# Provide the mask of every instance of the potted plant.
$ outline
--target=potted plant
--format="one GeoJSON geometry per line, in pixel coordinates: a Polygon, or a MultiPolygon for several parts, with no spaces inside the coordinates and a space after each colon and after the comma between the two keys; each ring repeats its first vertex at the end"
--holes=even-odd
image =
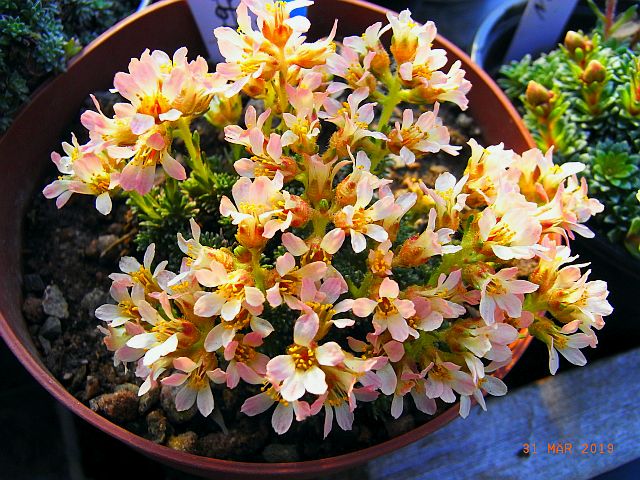
{"type": "MultiPolygon", "coordinates": [[[[160,384],[173,388],[177,412],[196,408],[205,418],[215,411],[213,384],[225,384],[215,395],[247,383],[242,411],[255,416],[276,405],[270,422],[279,435],[297,421],[323,415],[325,437],[336,426],[349,431],[357,404],[386,396],[392,416],[400,416],[408,393],[422,412],[436,413],[436,397],[450,404],[460,395],[460,405],[445,410],[426,424],[385,443],[345,455],[299,463],[266,465],[200,457],[162,447],[120,428],[76,401],[43,367],[19,313],[17,256],[21,215],[3,215],[7,246],[3,252],[2,334],[15,353],[40,382],[80,416],[146,454],[189,471],[209,474],[310,476],[356,464],[410,442],[469,409],[472,397],[484,405],[483,392],[506,393],[500,378],[526,348],[528,332],[548,344],[552,374],[558,367],[558,351],[574,364],[585,364],[579,348],[595,344],[595,333],[609,312],[606,284],[583,277],[561,238],[586,230],[581,224],[600,209],[570,170],[554,169],[550,156],[533,149],[520,155],[499,145],[484,149],[474,141],[462,180],[444,172],[431,188],[417,181],[402,191],[392,189],[387,178],[394,170],[390,160],[409,166],[427,152],[457,152],[437,115],[439,100],[463,107],[478,98],[476,119],[483,123],[487,140],[510,133],[510,145],[525,151],[529,145],[518,119],[484,74],[454,48],[435,36],[435,25],[416,26],[407,10],[398,15],[356,1],[335,1],[336,11],[357,20],[342,36],[371,23],[364,36],[346,37],[342,48],[334,52],[332,20],[310,8],[310,20],[326,37],[308,43],[300,36],[310,28],[306,20],[291,20],[286,5],[246,1],[239,8],[240,30],[222,29],[216,32],[225,60],[212,75],[203,59],[188,60],[182,47],[171,57],[157,50],[145,52],[114,78],[114,88],[125,98],[108,117],[99,108],[82,116],[91,138],[84,146],[74,141],[52,157],[61,175],[43,193],[63,206],[74,192],[94,195],[99,212],[109,213],[112,194],[123,191],[149,226],[157,205],[190,206],[178,197],[194,200],[201,212],[213,205],[220,214],[212,216],[228,243],[216,245],[193,220],[189,237],[178,236],[179,249],[186,255],[176,273],[153,263],[154,247],[148,246],[142,263],[129,256],[120,260],[121,272],[111,275],[114,303],[101,306],[95,314],[106,322],[105,342],[118,362],[136,362],[142,394],[160,384]],[[230,153],[236,175],[229,195],[214,196],[222,162],[202,154],[202,136],[192,130],[194,118],[206,115],[214,125],[223,126],[230,153]],[[384,31],[392,31],[391,57],[379,41],[384,31]],[[259,17],[258,29],[250,25],[247,6],[259,17]],[[434,105],[415,117],[410,105],[434,105]],[[242,108],[240,91],[254,100],[242,108]],[[484,87],[471,94],[469,79],[484,87]],[[447,55],[459,58],[446,69],[447,55]],[[236,124],[244,107],[244,127],[236,124]]],[[[39,167],[43,146],[21,141],[28,121],[53,115],[39,108],[76,79],[84,77],[85,95],[99,84],[92,69],[109,52],[147,43],[145,26],[164,21],[186,28],[184,36],[157,39],[157,44],[201,48],[184,1],[159,4],[105,36],[68,70],[71,79],[59,78],[40,94],[2,140],[1,149],[8,156],[17,149],[39,167]]],[[[24,163],[15,165],[17,179],[3,193],[23,210],[35,177],[24,163]]],[[[65,121],[73,108],[62,107],[55,122],[65,121]]],[[[124,61],[124,53],[109,57],[114,64],[124,61]]]]}

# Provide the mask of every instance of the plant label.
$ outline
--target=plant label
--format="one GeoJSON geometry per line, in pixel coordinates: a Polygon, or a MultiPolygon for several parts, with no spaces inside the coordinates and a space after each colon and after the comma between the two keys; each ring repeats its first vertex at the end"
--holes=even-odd
{"type": "Polygon", "coordinates": [[[527,53],[534,55],[554,48],[578,0],[529,0],[526,7],[504,61],[507,62],[520,59],[527,53]]]}

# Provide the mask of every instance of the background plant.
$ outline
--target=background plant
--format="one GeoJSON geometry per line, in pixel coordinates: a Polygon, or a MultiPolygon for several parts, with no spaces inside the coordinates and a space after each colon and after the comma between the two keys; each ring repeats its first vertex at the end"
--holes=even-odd
{"type": "Polygon", "coordinates": [[[588,165],[585,175],[591,190],[605,205],[605,214],[597,220],[597,227],[614,243],[623,243],[631,254],[640,259],[640,246],[637,235],[633,232],[640,221],[640,205],[634,196],[640,186],[640,180],[636,174],[640,158],[637,154],[640,149],[640,67],[637,44],[638,24],[635,20],[637,6],[633,6],[618,17],[614,16],[614,2],[608,1],[605,13],[601,12],[592,5],[598,18],[598,26],[589,34],[570,31],[558,48],[533,60],[529,56],[502,68],[500,83],[524,115],[524,119],[540,149],[553,148],[559,163],[581,161],[588,165]]]}
{"type": "Polygon", "coordinates": [[[8,128],[14,115],[38,85],[50,75],[63,71],[67,60],[97,36],[109,27],[132,12],[139,2],[132,0],[117,1],[112,0],[0,0],[0,134],[8,128]]]}

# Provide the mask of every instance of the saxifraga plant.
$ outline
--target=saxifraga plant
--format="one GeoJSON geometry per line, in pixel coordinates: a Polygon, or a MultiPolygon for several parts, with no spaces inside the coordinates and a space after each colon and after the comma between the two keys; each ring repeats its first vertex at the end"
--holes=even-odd
{"type": "Polygon", "coordinates": [[[584,223],[604,207],[587,196],[587,184],[576,176],[585,166],[576,162],[558,166],[537,148],[519,155],[501,145],[483,147],[473,140],[462,179],[443,172],[431,188],[421,183],[406,191],[389,179],[393,165],[409,165],[439,151],[459,154],[438,114],[440,102],[451,102],[466,110],[470,84],[457,61],[446,72],[447,52],[433,48],[435,24],[415,24],[408,10],[369,27],[363,35],[345,38],[336,52],[335,29],[319,41],[307,43],[308,19],[289,16],[292,9],[313,3],[243,0],[237,10],[239,29],[215,29],[224,60],[212,74],[203,58],[188,62],[184,47],[172,55],[147,51],[114,77],[114,87],[127,100],[115,106],[113,118],[91,109],[81,116],[90,142],[62,145],[66,155],[51,154],[61,176],[43,190],[61,208],[75,192],[95,196],[97,210],[106,215],[111,209],[111,195],[128,195],[151,240],[164,219],[219,214],[217,225],[226,244],[214,245],[192,218],[190,235],[176,235],[183,259],[176,272],[168,269],[166,260],[154,265],[155,244],[148,245],[142,264],[133,257],[122,257],[110,291],[116,303],[101,306],[95,313],[107,326],[101,329],[117,363],[135,363],[141,395],[160,383],[176,389],[176,408],[181,411],[196,405],[203,416],[211,415],[223,389],[234,389],[243,381],[252,392],[241,408],[246,415],[258,415],[273,407],[273,430],[282,435],[296,422],[324,412],[324,435],[329,435],[335,420],[341,429],[351,429],[356,407],[378,399],[373,415],[387,409],[397,419],[410,395],[419,411],[435,415],[438,400],[449,404],[460,398],[460,415],[467,416],[473,397],[485,408],[483,393],[505,395],[506,385],[490,373],[512,361],[511,343],[529,333],[548,345],[550,373],[556,373],[560,354],[578,366],[587,363],[580,349],[597,344],[596,333],[612,310],[605,281],[589,281],[567,245],[574,234],[591,235],[584,223]],[[202,116],[224,130],[238,177],[217,177],[216,165],[204,157],[192,122],[202,116]],[[379,39],[388,30],[393,35],[389,54],[379,39]],[[256,28],[248,10],[258,18],[256,28]]]}

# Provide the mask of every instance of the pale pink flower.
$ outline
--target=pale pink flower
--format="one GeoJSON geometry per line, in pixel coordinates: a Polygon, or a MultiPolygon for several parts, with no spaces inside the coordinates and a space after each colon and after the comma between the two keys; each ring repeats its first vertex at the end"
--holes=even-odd
{"type": "Polygon", "coordinates": [[[283,142],[283,138],[275,133],[271,133],[268,141],[266,147],[264,147],[264,138],[261,132],[254,130],[249,138],[251,145],[252,157],[239,159],[234,164],[234,168],[240,176],[251,178],[262,176],[273,178],[279,170],[285,178],[289,180],[294,177],[298,170],[295,160],[293,158],[283,155],[283,147],[286,146],[283,142]],[[254,131],[258,134],[253,135],[254,131]]]}
{"type": "Polygon", "coordinates": [[[224,195],[220,202],[220,213],[225,217],[231,217],[234,225],[238,225],[238,232],[237,237],[240,243],[249,248],[261,246],[279,230],[284,231],[290,226],[293,216],[292,211],[286,211],[283,207],[286,199],[281,190],[283,185],[283,177],[281,172],[276,172],[274,178],[258,177],[253,182],[248,178],[242,177],[233,185],[232,192],[235,205],[224,195]]]}
{"type": "Polygon", "coordinates": [[[557,333],[547,339],[547,343],[549,351],[549,369],[551,374],[555,375],[559,367],[559,361],[558,352],[571,363],[578,366],[583,366],[588,362],[580,349],[592,345],[592,340],[589,335],[582,333],[578,333],[571,335],[562,335],[557,333]]]}
{"type": "Polygon", "coordinates": [[[365,56],[368,52],[372,51],[377,52],[380,48],[380,37],[390,29],[392,25],[386,25],[383,27],[381,22],[377,22],[367,27],[363,35],[345,37],[343,40],[344,45],[356,51],[361,55],[365,56]]]}
{"type": "Polygon", "coordinates": [[[504,179],[508,177],[507,170],[514,161],[515,153],[511,150],[505,150],[503,144],[490,146],[485,148],[481,146],[472,138],[468,143],[471,148],[471,155],[464,173],[467,178],[465,185],[465,192],[472,194],[467,199],[467,205],[474,207],[483,204],[491,204],[495,199],[499,186],[504,179]]]}
{"type": "Polygon", "coordinates": [[[208,371],[201,358],[197,363],[187,357],[178,357],[173,360],[173,367],[179,371],[161,380],[161,384],[178,388],[175,398],[176,411],[183,411],[187,410],[196,404],[200,413],[207,418],[211,414],[214,408],[214,398],[211,389],[210,379],[216,383],[222,383],[226,380],[226,375],[221,369],[217,368],[208,371]]]}
{"type": "Polygon", "coordinates": [[[404,396],[409,393],[413,399],[416,406],[419,410],[429,415],[433,415],[437,409],[436,401],[426,395],[426,381],[425,376],[433,364],[430,364],[420,372],[413,370],[403,363],[402,372],[398,378],[391,405],[391,415],[395,418],[399,418],[403,411],[404,407],[404,396]]]}
{"type": "Polygon", "coordinates": [[[215,78],[208,71],[207,63],[202,56],[191,62],[187,62],[187,49],[183,47],[177,50],[171,59],[165,52],[157,50],[152,52],[145,50],[140,59],[133,58],[128,66],[129,73],[118,72],[114,77],[114,90],[130,101],[135,110],[135,114],[131,120],[131,131],[138,135],[147,131],[156,123],[174,121],[183,116],[188,117],[202,114],[208,109],[213,93],[215,78]]]}
{"type": "Polygon", "coordinates": [[[592,238],[594,234],[585,224],[592,216],[603,211],[605,207],[596,199],[592,199],[587,196],[588,187],[584,176],[579,182],[575,175],[568,178],[566,184],[560,184],[553,199],[547,204],[540,207],[536,214],[544,229],[543,233],[560,233],[572,239],[574,238],[573,231],[586,238],[592,238]]]}
{"type": "Polygon", "coordinates": [[[387,146],[397,159],[404,165],[411,165],[416,159],[416,155],[443,151],[451,155],[457,155],[461,147],[454,147],[449,144],[450,138],[448,128],[442,124],[442,120],[438,117],[439,103],[435,102],[433,111],[424,112],[414,123],[413,109],[404,109],[402,117],[402,123],[396,122],[394,127],[388,135],[389,139],[387,146]]]}
{"type": "Polygon", "coordinates": [[[108,322],[109,326],[114,327],[120,326],[131,320],[142,320],[152,325],[156,323],[157,312],[145,299],[144,287],[140,284],[134,284],[130,294],[128,287],[123,284],[114,283],[110,289],[110,293],[114,300],[119,303],[117,305],[107,304],[101,306],[96,309],[95,314],[96,318],[108,322]]]}
{"type": "Polygon", "coordinates": [[[252,83],[260,80],[267,81],[271,79],[275,73],[278,65],[277,59],[271,54],[263,50],[262,46],[269,43],[260,32],[253,30],[251,19],[248,14],[247,5],[242,1],[237,8],[237,14],[238,30],[228,27],[219,27],[214,30],[220,52],[226,61],[218,63],[216,67],[216,72],[219,77],[230,83],[224,88],[225,96],[230,97],[237,94],[246,87],[250,87],[252,83]]]}
{"type": "Polygon", "coordinates": [[[369,89],[365,87],[357,89],[348,96],[345,106],[333,98],[327,98],[324,103],[325,111],[318,112],[320,117],[338,126],[338,131],[332,136],[332,144],[337,148],[339,152],[347,153],[347,146],[352,148],[362,139],[368,137],[384,140],[388,139],[383,133],[373,130],[368,129],[369,125],[374,119],[375,114],[374,109],[376,103],[367,103],[361,106],[359,104],[369,96],[369,89]]]}
{"type": "Polygon", "coordinates": [[[254,105],[249,105],[245,112],[245,122],[246,130],[238,125],[229,125],[224,128],[225,138],[227,142],[243,145],[250,153],[254,153],[253,148],[259,149],[260,153],[264,147],[265,137],[263,131],[265,122],[271,114],[271,109],[267,109],[258,116],[254,105]]]}
{"type": "Polygon", "coordinates": [[[323,395],[328,389],[325,379],[325,374],[321,367],[326,366],[336,366],[343,362],[345,354],[337,343],[329,342],[319,346],[313,343],[305,345],[294,344],[287,348],[287,354],[277,356],[271,359],[267,366],[267,378],[280,385],[279,391],[284,400],[292,402],[299,399],[307,392],[317,395],[323,395]]]}
{"type": "Polygon", "coordinates": [[[126,159],[128,163],[123,168],[119,178],[120,186],[127,191],[136,191],[141,195],[146,195],[154,185],[156,178],[156,166],[161,165],[164,171],[171,177],[180,180],[186,180],[186,172],[184,168],[170,153],[172,141],[171,136],[163,125],[154,126],[140,134],[135,144],[128,146],[113,146],[107,147],[107,152],[113,157],[119,159],[126,159]]]}
{"type": "Polygon", "coordinates": [[[512,358],[512,353],[508,345],[513,342],[518,338],[518,331],[511,325],[504,323],[496,323],[489,325],[483,324],[465,329],[465,335],[460,338],[460,344],[466,348],[477,357],[484,358],[501,362],[512,358]]]}
{"type": "Polygon", "coordinates": [[[484,321],[489,325],[495,323],[495,313],[497,308],[500,311],[504,311],[509,317],[516,318],[520,317],[522,310],[523,295],[537,290],[539,286],[525,280],[520,280],[514,279],[518,274],[518,267],[505,268],[494,274],[486,276],[480,283],[481,296],[480,307],[480,312],[484,321]]]}
{"type": "Polygon", "coordinates": [[[95,206],[98,211],[104,215],[111,213],[112,203],[109,193],[119,188],[121,178],[120,173],[121,163],[105,153],[91,151],[90,146],[80,146],[74,136],[72,140],[73,146],[63,142],[63,149],[67,155],[63,157],[55,151],[51,155],[52,160],[63,175],[44,188],[43,193],[46,198],[56,198],[56,206],[62,209],[73,193],[87,194],[96,196],[95,206]]]}
{"type": "Polygon", "coordinates": [[[348,231],[351,238],[351,242],[354,252],[358,253],[366,249],[366,240],[365,235],[380,243],[388,239],[388,234],[384,228],[376,223],[392,213],[394,202],[393,196],[387,196],[376,201],[372,206],[368,207],[373,197],[373,188],[368,178],[366,177],[360,180],[357,186],[357,198],[354,205],[347,205],[334,215],[333,220],[335,228],[327,233],[322,240],[321,247],[330,254],[336,253],[341,247],[348,231]]]}
{"type": "Polygon", "coordinates": [[[327,264],[319,261],[310,263],[300,267],[296,266],[296,261],[294,256],[288,252],[276,259],[276,272],[278,276],[274,285],[267,290],[267,299],[272,307],[276,307],[282,304],[284,298],[287,302],[291,297],[299,296],[302,285],[304,279],[308,279],[312,282],[316,282],[323,278],[327,270],[327,264]]]}
{"type": "Polygon", "coordinates": [[[392,275],[392,265],[394,254],[390,249],[392,244],[388,239],[378,245],[376,249],[371,249],[368,254],[367,263],[371,272],[376,276],[387,277],[392,275]]]}
{"type": "Polygon", "coordinates": [[[461,270],[455,270],[448,276],[444,273],[440,275],[436,286],[432,288],[408,287],[406,294],[414,303],[416,310],[416,315],[411,319],[417,329],[431,331],[440,327],[444,319],[458,318],[466,313],[466,309],[461,303],[474,303],[474,298],[466,290],[461,281],[461,270]]]}
{"type": "Polygon", "coordinates": [[[205,351],[214,352],[224,347],[226,349],[235,340],[237,332],[244,331],[249,327],[252,331],[244,337],[251,342],[260,342],[274,331],[273,326],[266,320],[250,313],[248,310],[244,309],[231,320],[225,320],[223,319],[210,330],[205,338],[204,345],[205,351]]]}
{"type": "Polygon", "coordinates": [[[254,348],[262,344],[262,337],[250,334],[242,336],[231,341],[224,349],[224,358],[229,362],[226,368],[226,384],[228,388],[235,388],[238,384],[240,379],[250,384],[263,384],[266,373],[266,368],[269,358],[264,354],[257,352],[254,348]]]}
{"type": "Polygon", "coordinates": [[[332,367],[324,367],[328,388],[326,393],[318,397],[316,401],[311,405],[311,414],[315,415],[323,406],[325,411],[324,432],[324,439],[328,436],[332,428],[334,416],[339,427],[343,430],[351,430],[354,418],[354,411],[356,407],[356,392],[354,387],[358,379],[375,367],[378,362],[377,358],[363,360],[352,357],[346,357],[344,366],[332,367]]]}
{"type": "Polygon", "coordinates": [[[403,243],[398,254],[398,260],[402,265],[409,266],[417,266],[425,263],[432,257],[436,255],[445,255],[457,252],[463,248],[459,245],[448,245],[451,241],[451,236],[456,232],[449,228],[441,228],[435,231],[436,220],[437,214],[435,209],[431,209],[429,213],[427,227],[420,235],[411,237],[403,243]]]}
{"type": "MultiPolygon", "coordinates": [[[[411,210],[417,201],[417,194],[413,192],[404,192],[396,197],[390,213],[383,219],[382,224],[383,228],[387,231],[389,240],[395,241],[400,227],[400,223],[405,214],[411,210]]],[[[380,200],[388,196],[393,198],[393,194],[390,188],[387,184],[382,184],[379,190],[379,194],[380,200]]]]}
{"type": "Polygon", "coordinates": [[[115,283],[131,287],[137,284],[142,285],[146,293],[156,292],[160,291],[162,285],[164,285],[173,278],[174,274],[165,269],[168,263],[167,261],[161,261],[152,271],[152,266],[155,255],[155,244],[151,243],[145,251],[142,265],[136,258],[128,256],[122,257],[119,262],[119,267],[122,273],[113,273],[108,277],[115,283]]]}
{"type": "Polygon", "coordinates": [[[373,313],[373,317],[372,322],[375,330],[373,334],[378,335],[388,329],[393,339],[403,343],[410,335],[416,338],[419,336],[418,332],[406,322],[416,313],[415,307],[412,301],[407,299],[399,299],[399,287],[397,283],[389,278],[385,278],[380,285],[378,293],[379,297],[376,301],[368,298],[358,298],[353,301],[352,310],[355,315],[361,317],[366,317],[373,313]]]}
{"type": "Polygon", "coordinates": [[[107,326],[106,328],[99,325],[97,328],[104,336],[103,341],[106,347],[109,351],[114,352],[114,367],[124,363],[126,371],[126,363],[133,362],[138,360],[144,355],[145,350],[141,348],[134,348],[127,345],[128,341],[135,336],[145,332],[144,328],[136,323],[128,321],[122,325],[117,327],[107,326]]]}
{"type": "MultiPolygon", "coordinates": [[[[493,376],[486,376],[478,380],[477,388],[473,391],[472,395],[477,402],[485,412],[487,409],[482,390],[493,396],[504,396],[507,392],[507,388],[503,381],[493,376]]],[[[469,395],[461,395],[460,400],[460,406],[459,413],[462,418],[466,418],[469,415],[471,406],[471,399],[469,395]]]]}
{"type": "Polygon", "coordinates": [[[420,182],[420,189],[433,203],[437,214],[436,223],[440,228],[445,227],[457,230],[459,225],[459,213],[465,208],[466,200],[469,195],[461,193],[465,185],[468,178],[465,174],[458,182],[450,172],[444,172],[438,176],[433,189],[429,188],[422,182],[420,182]]]}
{"type": "Polygon", "coordinates": [[[214,291],[206,293],[198,298],[194,306],[194,313],[199,316],[206,317],[220,315],[224,321],[232,321],[240,312],[243,307],[253,314],[258,315],[262,312],[265,299],[264,294],[254,286],[251,273],[243,269],[238,269],[228,272],[222,264],[216,261],[212,261],[209,269],[203,269],[196,271],[195,275],[201,285],[214,289],[214,291]]]}
{"type": "Polygon", "coordinates": [[[299,299],[293,296],[285,297],[288,307],[294,310],[299,310],[303,313],[296,321],[294,327],[294,342],[300,345],[306,345],[312,343],[321,326],[323,333],[327,331],[332,324],[341,329],[355,324],[352,319],[345,318],[339,319],[333,316],[348,311],[351,307],[352,301],[348,299],[335,303],[339,296],[346,292],[349,288],[339,272],[337,276],[325,279],[320,288],[316,287],[316,282],[310,278],[302,279],[299,299]]]}
{"type": "Polygon", "coordinates": [[[311,415],[309,404],[302,400],[288,401],[283,398],[280,391],[276,385],[273,385],[264,392],[249,398],[244,402],[241,408],[241,412],[249,416],[254,416],[264,412],[277,402],[277,405],[272,416],[271,424],[275,432],[282,435],[288,431],[293,421],[294,415],[297,421],[302,421],[306,418],[311,415]]]}
{"type": "Polygon", "coordinates": [[[370,71],[371,63],[377,52],[373,51],[366,53],[361,63],[360,56],[358,52],[346,45],[344,45],[339,53],[334,53],[328,57],[326,63],[327,71],[333,75],[346,79],[346,83],[333,81],[329,86],[327,90],[331,94],[339,92],[349,88],[356,89],[362,87],[366,87],[375,88],[376,80],[370,71]]]}
{"type": "Polygon", "coordinates": [[[456,399],[455,392],[461,395],[471,395],[476,387],[472,378],[468,373],[461,371],[461,367],[451,362],[444,362],[437,358],[435,362],[428,368],[428,376],[425,382],[425,392],[427,397],[434,399],[440,398],[447,403],[453,403],[456,399]]]}
{"type": "Polygon", "coordinates": [[[493,252],[500,260],[525,259],[530,259],[546,250],[539,243],[542,231],[541,223],[527,210],[521,209],[510,209],[498,220],[492,206],[482,211],[478,223],[480,238],[493,252]]]}

